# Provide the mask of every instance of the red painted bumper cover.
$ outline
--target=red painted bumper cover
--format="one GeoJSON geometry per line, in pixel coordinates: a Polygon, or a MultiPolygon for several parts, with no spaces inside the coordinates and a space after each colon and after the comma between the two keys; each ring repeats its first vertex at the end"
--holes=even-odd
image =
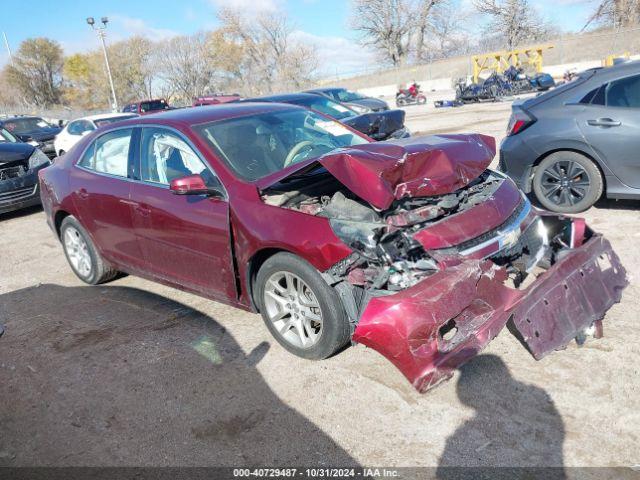
{"type": "Polygon", "coordinates": [[[612,305],[620,301],[622,291],[627,284],[626,272],[607,240],[596,234],[587,243],[570,251],[526,289],[518,290],[504,286],[505,272],[487,260],[468,260],[440,272],[404,291],[391,295],[373,298],[366,307],[354,332],[353,340],[376,350],[390,360],[409,379],[416,389],[423,392],[450,377],[455,369],[477,354],[500,332],[511,318],[519,336],[537,360],[550,352],[562,348],[584,329],[601,320],[612,305]],[[450,335],[444,334],[448,328],[450,335]]]}

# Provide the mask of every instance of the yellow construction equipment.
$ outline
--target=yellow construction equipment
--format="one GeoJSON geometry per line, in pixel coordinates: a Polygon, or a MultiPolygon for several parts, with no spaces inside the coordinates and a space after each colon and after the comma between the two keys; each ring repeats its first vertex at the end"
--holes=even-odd
{"type": "Polygon", "coordinates": [[[511,66],[518,67],[530,66],[538,73],[542,71],[542,67],[543,51],[555,48],[552,44],[534,46],[510,51],[503,51],[471,56],[473,67],[473,79],[474,83],[478,82],[481,73],[485,71],[494,71],[501,73],[511,66]]]}
{"type": "Polygon", "coordinates": [[[603,67],[610,67],[614,65],[616,59],[622,59],[629,60],[630,58],[630,54],[629,52],[625,52],[622,54],[617,54],[619,55],[613,54],[608,56],[604,59],[602,63],[603,67]]]}

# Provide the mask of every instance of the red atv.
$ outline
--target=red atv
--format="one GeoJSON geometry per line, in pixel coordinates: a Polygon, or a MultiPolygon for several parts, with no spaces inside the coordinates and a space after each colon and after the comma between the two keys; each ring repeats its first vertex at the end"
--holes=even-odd
{"type": "Polygon", "coordinates": [[[420,91],[420,87],[417,83],[413,83],[409,88],[405,89],[400,89],[396,94],[396,106],[402,106],[414,104],[426,104],[427,100],[426,96],[420,91]]]}

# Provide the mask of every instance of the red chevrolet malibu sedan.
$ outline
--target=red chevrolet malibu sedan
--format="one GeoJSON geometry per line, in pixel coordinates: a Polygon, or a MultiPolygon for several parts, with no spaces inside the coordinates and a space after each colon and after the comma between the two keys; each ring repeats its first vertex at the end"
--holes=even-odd
{"type": "Polygon", "coordinates": [[[331,356],[350,341],[365,344],[389,358],[421,392],[452,375],[453,370],[481,350],[508,322],[536,359],[590,333],[602,335],[602,318],[626,285],[626,273],[607,241],[589,229],[583,221],[535,210],[510,179],[487,168],[495,153],[494,139],[480,135],[441,135],[378,143],[318,113],[291,105],[246,103],[178,110],[129,120],[91,133],[39,175],[46,216],[75,274],[86,283],[99,285],[123,271],[261,314],[269,330],[281,345],[296,355],[314,360],[331,356]]]}

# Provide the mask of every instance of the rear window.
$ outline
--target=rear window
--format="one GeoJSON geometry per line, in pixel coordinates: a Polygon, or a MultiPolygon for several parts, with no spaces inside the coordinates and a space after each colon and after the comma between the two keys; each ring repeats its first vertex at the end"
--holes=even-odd
{"type": "Polygon", "coordinates": [[[141,102],[140,107],[142,112],[161,110],[168,109],[169,107],[165,100],[157,100],[153,101],[141,102]]]}

